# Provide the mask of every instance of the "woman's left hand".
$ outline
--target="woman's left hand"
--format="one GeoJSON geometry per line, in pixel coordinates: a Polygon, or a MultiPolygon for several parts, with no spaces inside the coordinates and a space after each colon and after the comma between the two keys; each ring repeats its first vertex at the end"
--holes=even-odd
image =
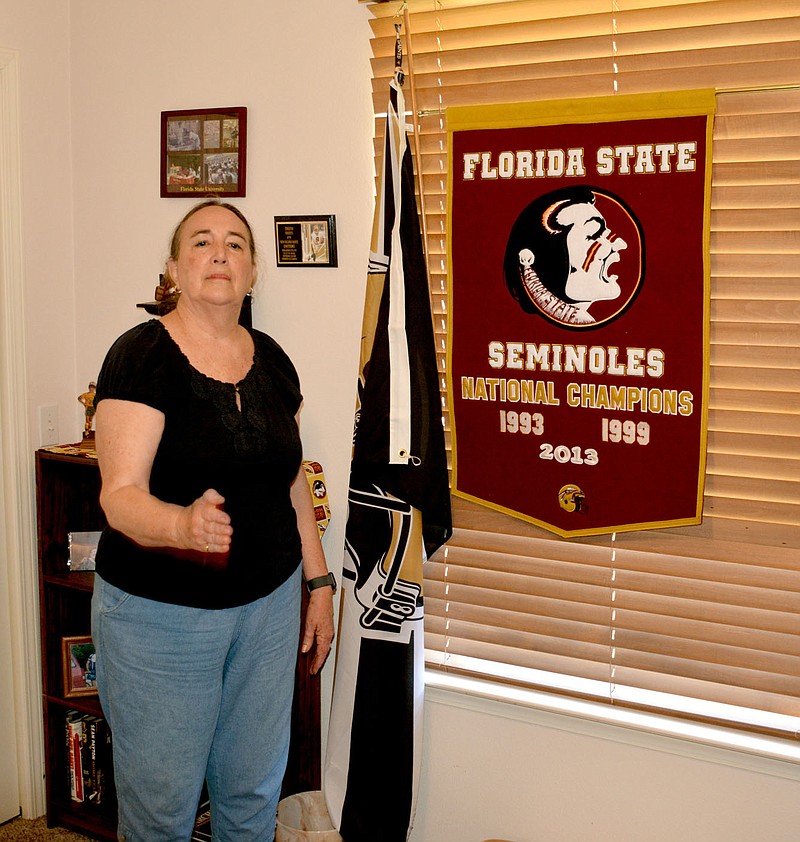
{"type": "Polygon", "coordinates": [[[334,637],[333,614],[333,593],[330,587],[316,588],[310,595],[303,637],[301,645],[301,650],[304,655],[314,650],[309,670],[312,675],[317,674],[324,664],[329,654],[334,637]]]}

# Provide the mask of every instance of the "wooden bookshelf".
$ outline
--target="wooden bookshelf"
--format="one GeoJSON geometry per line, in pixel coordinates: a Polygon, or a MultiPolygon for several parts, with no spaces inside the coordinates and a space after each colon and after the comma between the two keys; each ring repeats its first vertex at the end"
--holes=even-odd
{"type": "MultiPolygon", "coordinates": [[[[65,696],[62,663],[62,638],[90,634],[90,610],[94,573],[68,570],[68,533],[98,531],[106,525],[99,503],[100,476],[94,453],[67,446],[58,449],[43,448],[36,452],[36,482],[39,578],[47,821],[49,826],[62,826],[102,840],[116,840],[117,812],[112,780],[107,801],[99,805],[75,802],[70,798],[69,769],[65,733],[66,713],[71,710],[102,716],[97,696],[65,696]]],[[[306,662],[300,657],[297,668],[289,763],[284,781],[283,795],[321,788],[320,679],[309,675],[306,662]]],[[[308,597],[304,592],[304,613],[308,597]]]]}

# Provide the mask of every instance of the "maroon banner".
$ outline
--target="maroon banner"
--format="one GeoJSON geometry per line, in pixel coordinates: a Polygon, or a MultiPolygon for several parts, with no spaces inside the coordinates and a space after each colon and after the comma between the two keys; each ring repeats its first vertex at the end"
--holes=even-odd
{"type": "Polygon", "coordinates": [[[714,96],[706,91],[448,110],[450,152],[450,317],[448,363],[453,435],[453,492],[568,537],[701,522],[707,421],[708,362],[710,151],[714,96]]]}

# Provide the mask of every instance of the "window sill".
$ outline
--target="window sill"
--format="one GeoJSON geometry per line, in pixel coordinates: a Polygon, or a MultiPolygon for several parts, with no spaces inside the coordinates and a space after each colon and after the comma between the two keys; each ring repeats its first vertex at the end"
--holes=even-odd
{"type": "Polygon", "coordinates": [[[462,708],[537,725],[635,745],[642,747],[800,781],[800,743],[638,711],[614,707],[609,705],[437,671],[426,670],[426,700],[430,703],[462,708]]]}

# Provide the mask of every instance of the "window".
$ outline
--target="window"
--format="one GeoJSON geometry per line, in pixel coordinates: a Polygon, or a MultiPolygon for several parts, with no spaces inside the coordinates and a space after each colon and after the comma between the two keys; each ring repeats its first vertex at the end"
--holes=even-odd
{"type": "Polygon", "coordinates": [[[388,80],[394,65],[395,22],[406,22],[406,101],[417,113],[417,172],[446,409],[445,348],[447,329],[446,107],[700,88],[717,89],[712,178],[711,261],[711,381],[704,523],[700,526],[565,540],[518,520],[454,497],[454,539],[426,565],[426,642],[429,667],[462,672],[796,739],[800,730],[800,251],[800,19],[794,0],[578,0],[563,4],[524,0],[413,0],[397,18],[399,3],[372,3],[374,111],[384,112],[388,80]]]}

